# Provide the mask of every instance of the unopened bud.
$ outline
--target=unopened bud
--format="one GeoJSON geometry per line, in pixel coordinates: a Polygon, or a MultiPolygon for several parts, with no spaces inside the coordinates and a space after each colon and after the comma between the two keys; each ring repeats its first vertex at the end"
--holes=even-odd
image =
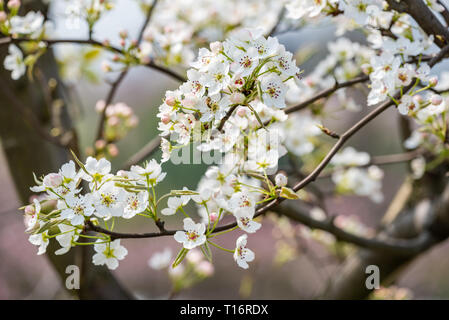
{"type": "Polygon", "coordinates": [[[246,108],[242,107],[239,107],[237,111],[237,115],[241,117],[244,117],[246,114],[246,108]]]}
{"type": "Polygon", "coordinates": [[[200,251],[196,250],[191,250],[187,256],[186,257],[187,261],[189,261],[191,263],[196,264],[202,261],[203,257],[200,251]]]}
{"type": "Polygon", "coordinates": [[[212,212],[209,217],[210,217],[210,221],[213,222],[215,222],[218,218],[218,214],[216,212],[212,212]]]}
{"type": "Polygon", "coordinates": [[[206,261],[201,261],[196,267],[197,272],[205,276],[209,276],[213,275],[214,271],[214,267],[210,262],[206,261]]]}
{"type": "Polygon", "coordinates": [[[2,23],[6,21],[7,19],[7,15],[4,11],[0,11],[0,23],[2,23]]]}
{"type": "Polygon", "coordinates": [[[116,157],[119,153],[118,147],[114,144],[108,144],[107,148],[108,152],[109,153],[111,157],[116,157]]]}
{"type": "Polygon", "coordinates": [[[111,116],[113,117],[108,118],[107,122],[109,126],[114,127],[119,125],[120,121],[121,120],[117,117],[115,116],[111,116]]]}
{"type": "Polygon", "coordinates": [[[441,96],[439,95],[433,95],[431,98],[431,104],[436,106],[441,104],[443,100],[441,96]]]}
{"type": "Polygon", "coordinates": [[[102,139],[98,140],[95,143],[95,148],[98,150],[104,149],[106,145],[106,141],[102,139]]]}
{"type": "Polygon", "coordinates": [[[128,36],[128,32],[125,30],[123,30],[119,32],[119,35],[121,39],[126,39],[128,36]]]}
{"type": "Polygon", "coordinates": [[[434,76],[435,77],[431,77],[429,80],[429,85],[432,87],[436,86],[438,83],[438,77],[434,76]]]}
{"type": "Polygon", "coordinates": [[[175,98],[173,97],[168,97],[165,99],[165,103],[169,106],[174,106],[175,104],[175,98]]]}
{"type": "Polygon", "coordinates": [[[239,92],[235,92],[231,94],[230,99],[231,103],[235,104],[239,104],[243,103],[245,99],[245,95],[239,92]]]}
{"type": "Polygon", "coordinates": [[[170,122],[170,116],[166,114],[164,114],[161,118],[162,123],[167,124],[170,122]]]}
{"type": "Polygon", "coordinates": [[[9,2],[8,0],[7,7],[10,9],[17,9],[19,8],[21,4],[20,0],[10,0],[9,2]]]}
{"type": "Polygon", "coordinates": [[[288,181],[288,179],[286,175],[282,173],[278,173],[275,177],[275,180],[276,186],[283,187],[285,187],[287,185],[288,181]]]}

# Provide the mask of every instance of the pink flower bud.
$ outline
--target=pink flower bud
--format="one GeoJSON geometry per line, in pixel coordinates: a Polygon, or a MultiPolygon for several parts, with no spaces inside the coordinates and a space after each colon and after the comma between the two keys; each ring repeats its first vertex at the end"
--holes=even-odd
{"type": "Polygon", "coordinates": [[[244,117],[246,114],[246,108],[242,107],[239,107],[237,111],[237,115],[241,117],[244,117]]]}
{"type": "Polygon", "coordinates": [[[215,222],[218,218],[218,214],[216,212],[212,212],[210,215],[210,220],[211,222],[215,222]]]}
{"type": "Polygon", "coordinates": [[[315,83],[312,78],[309,77],[305,79],[305,82],[307,86],[312,87],[316,84],[315,83]]]}
{"type": "Polygon", "coordinates": [[[108,118],[107,122],[109,126],[114,127],[119,125],[120,121],[121,120],[117,117],[115,116],[111,116],[113,117],[108,118]]]}
{"type": "Polygon", "coordinates": [[[104,110],[105,106],[105,102],[104,100],[100,100],[98,101],[97,102],[95,108],[98,113],[102,112],[104,110]]]}
{"type": "Polygon", "coordinates": [[[10,0],[9,2],[8,0],[7,7],[10,9],[17,9],[19,8],[21,4],[20,0],[10,0]]]}
{"type": "Polygon", "coordinates": [[[125,39],[121,39],[120,42],[120,46],[125,47],[126,43],[125,39]]]}
{"type": "Polygon", "coordinates": [[[168,114],[164,114],[161,118],[162,123],[167,124],[171,121],[169,120],[171,120],[169,115],[168,114]]]}
{"type": "Polygon", "coordinates": [[[106,144],[106,141],[102,139],[98,140],[95,143],[95,147],[97,150],[101,150],[105,148],[106,144]]]}
{"type": "Polygon", "coordinates": [[[0,11],[0,23],[2,23],[6,21],[7,19],[7,15],[4,11],[0,11]]]}
{"type": "Polygon", "coordinates": [[[125,30],[123,30],[119,32],[119,34],[120,38],[125,39],[128,37],[128,32],[125,30]]]}
{"type": "Polygon", "coordinates": [[[243,103],[245,99],[245,95],[239,92],[235,92],[231,94],[230,99],[231,103],[235,104],[239,104],[243,103]]]}
{"type": "Polygon", "coordinates": [[[429,80],[429,85],[433,87],[437,85],[438,83],[438,77],[434,76],[435,77],[431,77],[429,80]]]}
{"type": "Polygon", "coordinates": [[[112,59],[114,62],[118,62],[120,60],[120,56],[118,55],[114,55],[112,59]]]}
{"type": "Polygon", "coordinates": [[[414,95],[413,98],[414,101],[419,104],[422,103],[423,99],[421,95],[417,94],[419,95],[414,95]]]}
{"type": "Polygon", "coordinates": [[[91,147],[86,147],[85,152],[87,156],[94,156],[95,152],[93,148],[91,147]]]}
{"type": "Polygon", "coordinates": [[[439,95],[433,95],[431,98],[431,104],[436,106],[441,104],[443,100],[441,96],[439,95]]]}
{"type": "Polygon", "coordinates": [[[119,150],[115,144],[108,144],[107,148],[108,152],[109,153],[111,157],[115,157],[119,154],[119,150]]]}
{"type": "Polygon", "coordinates": [[[186,257],[187,261],[188,261],[191,263],[196,264],[203,260],[203,256],[200,251],[196,250],[191,250],[186,257]]]}
{"type": "Polygon", "coordinates": [[[106,47],[110,46],[110,40],[109,39],[105,39],[105,41],[104,39],[102,43],[104,47],[105,45],[106,47]]]}
{"type": "Polygon", "coordinates": [[[223,46],[221,42],[217,41],[210,43],[210,48],[212,52],[212,53],[217,54],[223,49],[223,46]]]}
{"type": "Polygon", "coordinates": [[[282,173],[278,173],[275,177],[275,182],[277,186],[281,187],[285,187],[287,185],[288,181],[288,179],[286,175],[282,173]]]}
{"type": "Polygon", "coordinates": [[[209,276],[213,275],[214,271],[214,267],[210,262],[206,261],[201,261],[197,266],[197,272],[205,276],[209,276]]]}
{"type": "Polygon", "coordinates": [[[169,98],[168,96],[165,100],[165,103],[169,106],[174,106],[175,104],[175,98],[171,96],[169,98]]]}
{"type": "Polygon", "coordinates": [[[56,173],[50,173],[45,176],[43,180],[43,184],[46,186],[53,188],[57,187],[61,185],[63,181],[63,179],[61,175],[56,173]]]}

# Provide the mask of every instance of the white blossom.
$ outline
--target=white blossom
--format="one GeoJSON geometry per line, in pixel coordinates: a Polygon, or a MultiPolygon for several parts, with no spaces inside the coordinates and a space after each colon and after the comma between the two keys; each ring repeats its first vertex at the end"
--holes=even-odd
{"type": "Polygon", "coordinates": [[[253,251],[247,248],[246,249],[247,240],[247,236],[246,234],[239,237],[236,242],[236,248],[234,252],[234,259],[238,265],[239,266],[244,269],[248,269],[248,262],[250,262],[254,260],[255,256],[253,251]]]}
{"type": "Polygon", "coordinates": [[[119,260],[123,260],[128,253],[127,249],[120,244],[120,239],[115,240],[109,243],[103,243],[104,241],[99,238],[94,246],[95,253],[93,256],[92,261],[94,265],[105,265],[112,270],[116,269],[119,265],[119,260]]]}

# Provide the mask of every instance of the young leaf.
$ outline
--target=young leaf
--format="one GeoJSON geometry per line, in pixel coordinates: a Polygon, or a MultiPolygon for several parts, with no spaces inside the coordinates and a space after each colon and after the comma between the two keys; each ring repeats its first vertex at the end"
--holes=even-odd
{"type": "Polygon", "coordinates": [[[175,260],[172,265],[172,268],[174,268],[180,264],[183,261],[189,250],[184,248],[182,248],[176,257],[175,260]]]}
{"type": "Polygon", "coordinates": [[[282,187],[280,194],[281,197],[288,199],[299,199],[298,195],[291,189],[286,187],[282,187]]]}

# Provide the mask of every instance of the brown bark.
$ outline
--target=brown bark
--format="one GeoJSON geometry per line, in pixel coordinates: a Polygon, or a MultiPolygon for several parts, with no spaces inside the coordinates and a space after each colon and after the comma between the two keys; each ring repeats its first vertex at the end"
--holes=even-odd
{"type": "MultiPolygon", "coordinates": [[[[4,87],[0,91],[0,136],[7,161],[20,201],[25,204],[29,202],[30,192],[29,187],[35,184],[31,172],[35,172],[37,176],[47,173],[57,171],[64,162],[68,161],[70,156],[68,150],[44,140],[30,125],[30,121],[20,114],[11,99],[11,92],[15,101],[31,111],[37,118],[44,131],[49,129],[50,116],[47,104],[42,93],[39,89],[37,83],[28,81],[25,76],[18,81],[13,81],[10,76],[10,72],[1,68],[0,75],[4,87]]],[[[53,242],[48,248],[47,256],[64,284],[67,276],[65,272],[67,265],[74,264],[81,267],[81,280],[80,289],[71,291],[74,296],[81,299],[127,299],[132,297],[118,282],[106,267],[94,267],[90,261],[92,254],[92,248],[82,247],[73,248],[70,252],[62,256],[57,256],[53,253],[58,245],[53,242]]],[[[56,64],[51,50],[42,57],[38,63],[46,78],[58,78],[56,64]]],[[[40,1],[31,1],[24,10],[41,10],[45,13],[45,9],[40,1]]],[[[71,126],[67,110],[63,110],[65,114],[61,119],[67,128],[71,126]]],[[[8,49],[4,46],[0,52],[0,61],[3,61],[8,49]]],[[[77,146],[75,138],[70,146],[76,150],[77,146]]],[[[63,97],[60,90],[60,97],[63,97]]]]}

